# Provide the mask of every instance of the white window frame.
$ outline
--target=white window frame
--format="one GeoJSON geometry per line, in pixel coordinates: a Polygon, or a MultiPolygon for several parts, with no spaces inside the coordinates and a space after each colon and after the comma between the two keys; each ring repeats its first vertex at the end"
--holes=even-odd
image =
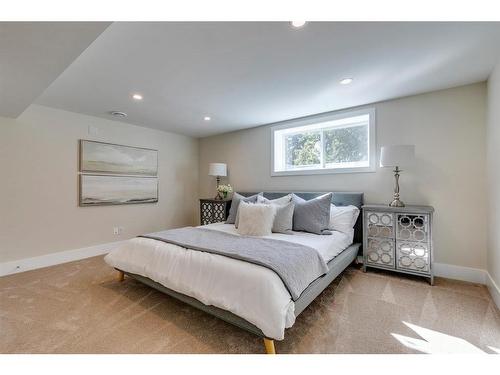
{"type": "MultiPolygon", "coordinates": [[[[288,120],[275,125],[270,128],[271,136],[271,176],[311,175],[324,174],[351,173],[358,173],[375,172],[376,168],[376,112],[375,108],[366,108],[362,109],[338,111],[338,112],[316,115],[298,119],[288,120]],[[274,151],[275,142],[274,135],[277,130],[290,129],[325,122],[338,120],[363,115],[369,115],[368,132],[368,144],[369,166],[365,167],[339,168],[327,168],[303,169],[280,171],[275,171],[275,149],[274,151]]],[[[324,147],[323,141],[321,146],[324,147]]]]}

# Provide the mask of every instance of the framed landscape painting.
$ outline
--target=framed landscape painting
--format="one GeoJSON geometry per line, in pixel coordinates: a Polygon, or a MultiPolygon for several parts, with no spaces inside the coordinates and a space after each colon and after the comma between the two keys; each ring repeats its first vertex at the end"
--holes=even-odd
{"type": "Polygon", "coordinates": [[[129,176],[107,175],[80,174],[79,205],[84,206],[109,205],[152,203],[158,202],[158,179],[155,177],[139,177],[129,176]]]}
{"type": "Polygon", "coordinates": [[[119,174],[124,175],[153,176],[157,176],[158,170],[158,151],[152,149],[133,147],[94,141],[80,140],[80,156],[79,160],[80,166],[80,172],[85,173],[119,174]]]}

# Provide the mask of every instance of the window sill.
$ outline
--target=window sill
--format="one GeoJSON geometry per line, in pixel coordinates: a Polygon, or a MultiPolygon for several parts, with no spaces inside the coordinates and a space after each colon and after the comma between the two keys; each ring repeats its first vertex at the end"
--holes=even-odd
{"type": "Polygon", "coordinates": [[[278,172],[274,171],[271,172],[271,177],[288,176],[315,175],[341,174],[345,174],[347,173],[351,174],[356,173],[372,173],[376,171],[376,167],[358,167],[360,168],[324,169],[297,170],[283,171],[278,172]]]}

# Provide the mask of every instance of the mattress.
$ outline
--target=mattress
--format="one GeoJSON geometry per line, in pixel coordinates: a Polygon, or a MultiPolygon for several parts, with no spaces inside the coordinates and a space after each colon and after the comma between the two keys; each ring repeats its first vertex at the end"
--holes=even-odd
{"type": "MultiPolygon", "coordinates": [[[[295,321],[295,305],[283,283],[276,273],[264,267],[219,255],[196,251],[148,238],[135,238],[125,242],[105,257],[106,262],[111,266],[126,272],[146,277],[170,289],[194,298],[206,305],[214,306],[231,312],[258,327],[267,337],[279,340],[283,339],[285,328],[291,327],[295,321]]],[[[336,232],[330,236],[296,232],[294,235],[272,234],[269,238],[299,243],[314,247],[327,262],[339,254],[352,243],[352,235],[336,232]]],[[[234,225],[221,223],[204,226],[204,228],[223,231],[237,235],[234,225]]]]}

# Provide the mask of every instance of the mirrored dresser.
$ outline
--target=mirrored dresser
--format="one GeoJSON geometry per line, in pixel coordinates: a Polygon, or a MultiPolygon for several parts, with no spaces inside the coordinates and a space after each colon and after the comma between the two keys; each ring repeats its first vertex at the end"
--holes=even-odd
{"type": "Polygon", "coordinates": [[[433,286],[434,279],[432,262],[433,258],[432,237],[432,219],[434,208],[430,206],[389,207],[388,205],[364,205],[362,209],[363,215],[363,271],[370,267],[383,269],[427,277],[433,286]]]}

